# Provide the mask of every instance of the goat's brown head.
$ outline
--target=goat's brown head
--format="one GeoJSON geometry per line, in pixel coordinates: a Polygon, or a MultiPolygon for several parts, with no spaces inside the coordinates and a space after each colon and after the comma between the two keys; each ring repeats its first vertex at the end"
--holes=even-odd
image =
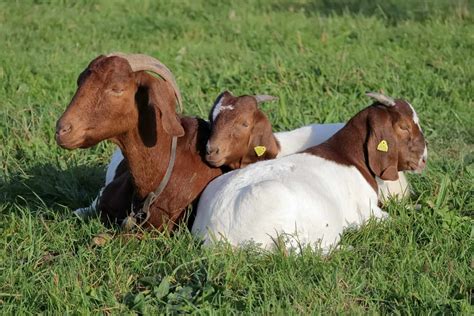
{"type": "Polygon", "coordinates": [[[275,158],[279,151],[279,145],[272,132],[272,126],[266,115],[259,109],[258,104],[267,101],[275,100],[277,98],[266,95],[249,96],[247,95],[236,97],[226,90],[218,96],[211,110],[209,118],[211,123],[211,134],[206,147],[206,160],[213,166],[218,167],[226,165],[233,169],[240,168],[259,160],[275,158]]]}
{"type": "Polygon", "coordinates": [[[77,81],[78,87],[74,97],[57,123],[56,130],[56,141],[61,147],[69,149],[90,147],[105,139],[111,139],[126,132],[141,122],[145,129],[141,133],[151,132],[156,134],[156,116],[151,114],[158,112],[162,126],[165,132],[173,136],[182,136],[184,131],[177,116],[175,108],[176,98],[180,104],[180,94],[171,72],[160,61],[145,55],[127,55],[120,53],[115,53],[108,56],[100,56],[94,59],[80,75],[77,81]],[[162,79],[155,78],[145,71],[151,71],[160,75],[162,79]]]}
{"type": "Polygon", "coordinates": [[[427,149],[425,140],[420,126],[418,117],[413,107],[407,101],[399,99],[395,100],[377,93],[368,93],[367,95],[375,99],[377,102],[367,109],[368,138],[366,146],[367,146],[368,166],[374,174],[384,180],[398,180],[398,171],[409,170],[419,172],[425,168],[427,157],[427,149]]]}

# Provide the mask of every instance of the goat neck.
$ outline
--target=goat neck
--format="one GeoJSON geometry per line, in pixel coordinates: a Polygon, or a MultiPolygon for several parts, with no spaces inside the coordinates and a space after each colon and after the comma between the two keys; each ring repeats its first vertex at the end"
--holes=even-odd
{"type": "Polygon", "coordinates": [[[368,132],[367,125],[367,121],[368,111],[363,111],[354,117],[340,130],[325,142],[315,147],[313,147],[305,151],[306,152],[330,160],[343,165],[355,166],[377,193],[378,186],[374,175],[368,166],[366,160],[366,153],[365,146],[367,139],[368,132]]]}
{"type": "Polygon", "coordinates": [[[159,120],[158,113],[152,108],[137,104],[139,108],[139,123],[130,130],[118,136],[114,139],[123,152],[127,159],[131,175],[136,188],[136,193],[138,198],[143,199],[151,192],[156,189],[164,176],[171,156],[171,147],[172,137],[165,132],[161,124],[156,124],[159,120]]]}

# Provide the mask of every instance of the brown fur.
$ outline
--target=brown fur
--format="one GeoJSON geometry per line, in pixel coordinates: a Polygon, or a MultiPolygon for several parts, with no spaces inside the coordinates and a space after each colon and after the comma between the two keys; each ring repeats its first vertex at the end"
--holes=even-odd
{"type": "Polygon", "coordinates": [[[67,109],[57,123],[56,139],[59,145],[69,149],[90,147],[105,139],[110,139],[120,147],[127,160],[129,171],[117,173],[115,180],[107,186],[102,195],[99,205],[101,216],[115,222],[121,222],[129,213],[133,196],[139,204],[148,194],[156,189],[164,176],[169,161],[172,136],[178,136],[176,160],[170,180],[162,194],[150,208],[151,216],[146,225],[161,228],[166,224],[171,229],[176,221],[182,216],[184,209],[194,201],[209,182],[222,173],[221,169],[209,167],[204,160],[205,146],[210,132],[208,124],[203,120],[192,118],[179,118],[175,111],[175,94],[170,85],[162,79],[154,77],[143,71],[133,72],[127,61],[120,57],[110,57],[98,56],[79,77],[77,91],[67,109]]]}
{"type": "Polygon", "coordinates": [[[304,151],[344,165],[351,165],[357,168],[372,187],[377,191],[378,187],[375,178],[377,176],[384,180],[398,180],[398,170],[415,170],[425,147],[425,142],[422,132],[413,121],[411,108],[404,100],[396,100],[396,106],[388,107],[377,103],[361,111],[348,122],[346,126],[324,143],[304,151]],[[377,151],[377,146],[381,140],[386,140],[389,147],[388,152],[377,151]]]}
{"type": "Polygon", "coordinates": [[[258,107],[255,97],[246,95],[237,97],[226,91],[218,97],[218,101],[222,96],[222,106],[232,106],[234,110],[224,110],[217,116],[215,122],[212,118],[212,114],[214,107],[211,111],[211,135],[209,139],[209,146],[206,158],[209,163],[214,166],[219,166],[226,165],[233,169],[241,168],[258,161],[272,159],[276,157],[280,149],[280,145],[274,136],[272,130],[272,126],[267,117],[258,107]],[[260,158],[253,149],[257,146],[266,146],[266,151],[260,158]]]}

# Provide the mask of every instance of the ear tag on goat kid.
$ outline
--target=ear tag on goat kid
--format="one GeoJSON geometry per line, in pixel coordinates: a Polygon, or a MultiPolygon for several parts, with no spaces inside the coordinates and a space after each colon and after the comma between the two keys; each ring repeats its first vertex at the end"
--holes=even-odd
{"type": "Polygon", "coordinates": [[[257,156],[260,157],[266,152],[266,147],[264,146],[258,146],[254,147],[254,150],[257,156]]]}
{"type": "Polygon", "coordinates": [[[388,152],[388,144],[386,140],[381,140],[377,146],[377,150],[383,152],[388,152]]]}

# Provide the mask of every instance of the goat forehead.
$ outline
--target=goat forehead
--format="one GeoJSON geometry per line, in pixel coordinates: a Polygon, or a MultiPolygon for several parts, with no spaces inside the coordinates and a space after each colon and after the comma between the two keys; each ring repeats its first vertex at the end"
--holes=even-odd
{"type": "Polygon", "coordinates": [[[101,71],[97,69],[89,69],[84,77],[85,81],[86,80],[97,86],[100,83],[102,87],[117,84],[124,84],[128,83],[131,77],[127,74],[122,73],[124,72],[108,71],[101,71]]]}
{"type": "Polygon", "coordinates": [[[131,69],[130,65],[127,60],[124,59],[120,57],[114,56],[110,56],[112,57],[107,57],[99,60],[91,65],[94,68],[101,69],[106,68],[110,68],[123,69],[123,68],[127,69],[131,69]]]}
{"type": "Polygon", "coordinates": [[[213,126],[212,129],[213,135],[225,137],[229,136],[227,134],[232,132],[239,119],[239,116],[234,116],[232,112],[228,110],[224,110],[219,114],[213,122],[213,126]]]}
{"type": "Polygon", "coordinates": [[[131,68],[127,61],[120,58],[114,57],[109,57],[97,61],[96,63],[89,65],[89,71],[97,74],[98,76],[111,78],[119,76],[129,76],[131,72],[131,68]]]}
{"type": "Polygon", "coordinates": [[[234,105],[231,103],[224,103],[224,98],[222,95],[216,102],[213,108],[212,115],[213,122],[214,120],[215,122],[217,118],[220,113],[224,111],[230,111],[234,110],[234,105]]]}
{"type": "Polygon", "coordinates": [[[415,124],[421,133],[422,131],[420,124],[419,118],[414,108],[408,101],[402,100],[397,100],[395,110],[404,117],[412,122],[415,124]]]}
{"type": "Polygon", "coordinates": [[[224,97],[225,96],[221,95],[220,98],[217,99],[213,107],[212,114],[212,120],[215,121],[220,111],[220,109],[222,105],[224,97]]]}
{"type": "Polygon", "coordinates": [[[412,112],[412,116],[413,122],[417,125],[421,132],[421,127],[419,122],[419,118],[413,106],[408,102],[406,102],[407,104],[410,108],[412,112]]]}

